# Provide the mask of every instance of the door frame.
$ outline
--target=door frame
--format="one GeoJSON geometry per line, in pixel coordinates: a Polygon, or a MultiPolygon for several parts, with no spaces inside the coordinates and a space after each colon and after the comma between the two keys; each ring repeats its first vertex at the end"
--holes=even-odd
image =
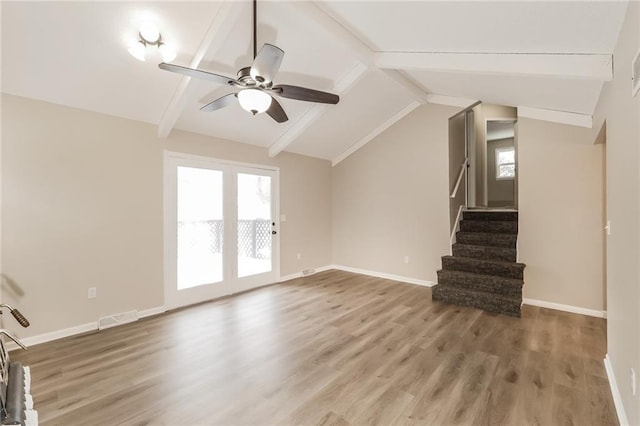
{"type": "MultiPolygon", "coordinates": [[[[175,292],[176,279],[175,275],[176,267],[172,265],[176,260],[174,236],[169,231],[175,226],[172,222],[176,220],[172,186],[176,183],[171,181],[172,175],[171,168],[175,165],[175,161],[184,161],[194,163],[200,163],[205,168],[217,165],[224,169],[233,168],[249,170],[263,170],[273,174],[272,195],[273,203],[272,207],[273,215],[272,220],[275,224],[272,229],[278,233],[272,239],[272,259],[273,271],[276,282],[280,279],[280,228],[279,224],[280,210],[280,202],[279,167],[235,161],[199,155],[164,150],[163,157],[163,282],[163,295],[165,311],[188,305],[190,303],[170,303],[169,291],[175,292]]],[[[233,294],[266,285],[273,284],[272,282],[255,284],[254,276],[240,278],[230,277],[234,282],[228,283],[229,276],[221,287],[222,293],[195,303],[233,294]],[[234,288],[234,284],[239,284],[238,288],[234,288]]],[[[223,267],[225,271],[235,270],[225,263],[223,267]]],[[[238,225],[233,225],[234,230],[238,225]]]]}

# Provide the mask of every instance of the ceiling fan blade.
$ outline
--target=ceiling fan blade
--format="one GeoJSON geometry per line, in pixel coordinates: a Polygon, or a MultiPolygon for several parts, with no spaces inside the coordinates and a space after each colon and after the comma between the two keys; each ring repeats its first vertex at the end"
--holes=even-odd
{"type": "Polygon", "coordinates": [[[279,96],[286,98],[303,101],[330,104],[337,104],[339,101],[339,96],[331,93],[316,90],[297,86],[287,85],[277,85],[272,88],[279,96]]]}
{"type": "Polygon", "coordinates": [[[201,107],[201,111],[210,112],[217,110],[230,105],[237,102],[237,97],[235,93],[231,93],[221,97],[201,107]]]}
{"type": "Polygon", "coordinates": [[[284,51],[276,46],[266,43],[265,43],[257,54],[252,65],[250,72],[251,77],[258,83],[269,82],[273,80],[279,69],[282,63],[284,55],[284,51]]]}
{"type": "Polygon", "coordinates": [[[163,62],[158,65],[160,69],[161,69],[188,76],[201,79],[212,81],[216,83],[223,84],[227,85],[235,81],[234,79],[220,75],[208,72],[181,66],[172,64],[168,64],[163,62]]]}
{"type": "Polygon", "coordinates": [[[280,104],[276,99],[272,97],[272,101],[270,107],[267,109],[266,113],[277,122],[280,123],[287,122],[288,118],[285,112],[280,104]]]}

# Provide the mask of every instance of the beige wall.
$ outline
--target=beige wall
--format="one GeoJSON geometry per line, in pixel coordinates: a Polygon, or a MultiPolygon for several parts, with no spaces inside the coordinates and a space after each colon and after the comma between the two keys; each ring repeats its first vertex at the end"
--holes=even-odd
{"type": "Polygon", "coordinates": [[[519,220],[518,251],[519,261],[526,263],[524,297],[544,301],[603,311],[603,286],[602,273],[604,253],[602,244],[603,226],[602,208],[603,202],[602,159],[604,146],[592,144],[590,139],[591,131],[587,129],[525,118],[520,118],[518,123],[519,175],[519,220]]]}
{"type": "MultiPolygon", "coordinates": [[[[596,123],[606,119],[606,211],[611,224],[611,235],[607,237],[607,306],[608,310],[607,327],[608,353],[629,424],[635,425],[640,424],[640,402],[638,396],[632,396],[630,382],[630,369],[634,368],[640,375],[640,218],[640,94],[633,98],[631,94],[631,60],[640,48],[640,2],[629,2],[627,14],[614,55],[614,81],[605,84],[596,112],[596,123]]],[[[599,126],[594,129],[596,133],[600,130],[599,126]]]]}
{"type": "Polygon", "coordinates": [[[157,128],[151,125],[7,95],[3,95],[2,124],[2,254],[3,272],[8,281],[3,289],[6,302],[16,303],[32,322],[32,327],[18,332],[24,337],[66,328],[93,321],[100,317],[133,309],[143,310],[163,305],[163,150],[169,150],[251,163],[272,165],[280,168],[281,212],[287,215],[287,221],[281,225],[281,275],[293,274],[307,268],[323,266],[331,263],[331,164],[327,161],[285,153],[271,160],[264,149],[175,130],[167,140],[156,138],[157,128]],[[97,286],[98,299],[87,300],[87,287],[97,286]],[[295,258],[301,252],[301,261],[295,258]]]}
{"type": "Polygon", "coordinates": [[[459,109],[426,104],[416,110],[335,167],[333,177],[333,242],[334,264],[431,281],[436,281],[436,270],[440,269],[440,257],[449,253],[449,233],[448,188],[449,178],[448,155],[448,119],[459,109]],[[404,256],[409,256],[410,264],[404,264],[404,256]]]}

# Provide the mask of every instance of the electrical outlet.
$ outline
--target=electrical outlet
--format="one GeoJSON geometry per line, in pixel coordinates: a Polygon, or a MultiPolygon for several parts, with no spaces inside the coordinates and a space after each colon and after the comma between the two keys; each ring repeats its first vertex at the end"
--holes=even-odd
{"type": "Polygon", "coordinates": [[[92,288],[88,288],[87,297],[90,299],[96,298],[97,296],[97,291],[96,287],[90,287],[92,288]]]}
{"type": "Polygon", "coordinates": [[[634,369],[632,367],[631,369],[631,381],[632,395],[635,396],[636,396],[637,390],[637,384],[636,373],[634,369]]]}
{"type": "Polygon", "coordinates": [[[409,264],[409,256],[404,256],[404,262],[405,264],[409,264]]]}
{"type": "Polygon", "coordinates": [[[297,253],[297,260],[300,260],[301,258],[301,253],[297,253]]]}

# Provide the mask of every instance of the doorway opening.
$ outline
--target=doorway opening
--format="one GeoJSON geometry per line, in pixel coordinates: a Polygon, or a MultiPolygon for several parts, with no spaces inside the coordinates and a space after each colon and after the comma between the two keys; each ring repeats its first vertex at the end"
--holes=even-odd
{"type": "Polygon", "coordinates": [[[518,160],[517,127],[517,108],[490,104],[478,104],[473,107],[473,123],[468,128],[467,146],[468,158],[467,187],[468,185],[467,209],[518,210],[518,160]]]}
{"type": "Polygon", "coordinates": [[[515,127],[515,120],[486,120],[486,155],[487,165],[486,169],[487,197],[487,207],[493,208],[516,209],[516,179],[517,175],[516,162],[515,127]]]}

